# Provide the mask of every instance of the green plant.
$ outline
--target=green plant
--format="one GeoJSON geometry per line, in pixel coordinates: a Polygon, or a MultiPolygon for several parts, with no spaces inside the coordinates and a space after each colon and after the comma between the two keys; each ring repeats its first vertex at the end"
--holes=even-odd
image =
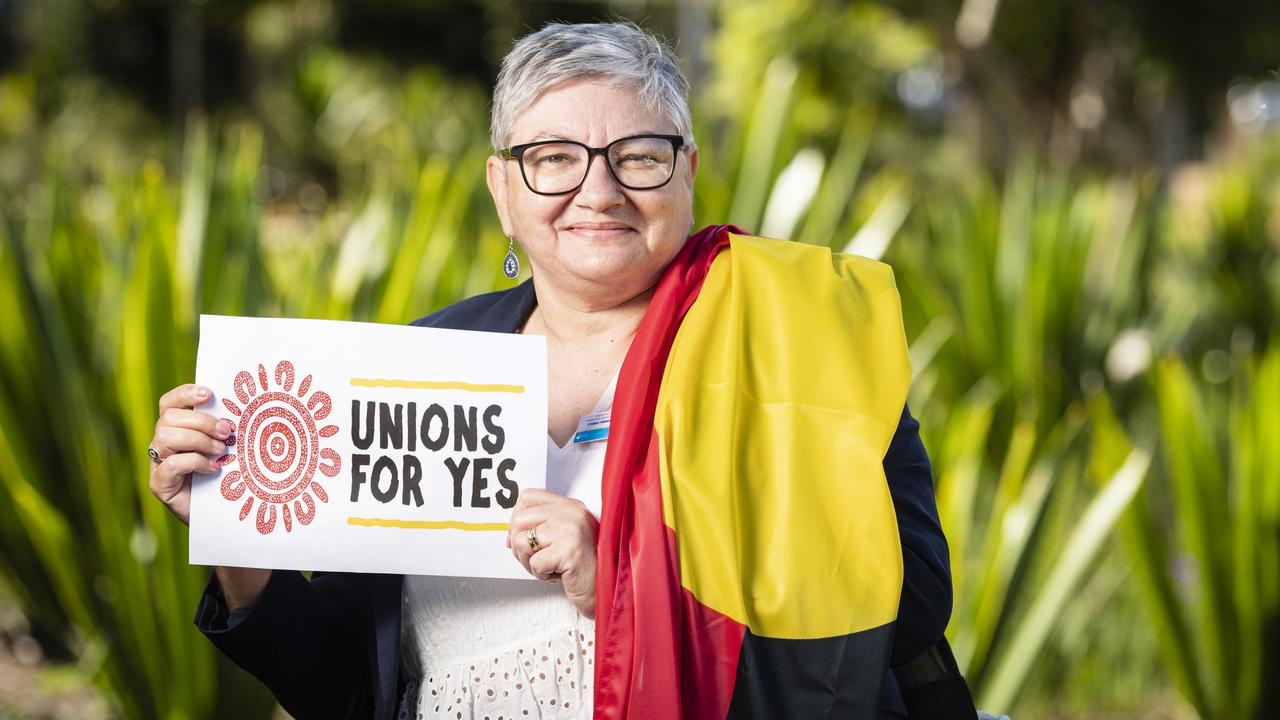
{"type": "MultiPolygon", "coordinates": [[[[1259,358],[1238,358],[1240,377],[1227,389],[1196,381],[1183,362],[1164,360],[1153,371],[1152,382],[1162,444],[1160,482],[1124,518],[1122,537],[1157,632],[1161,654],[1175,683],[1202,718],[1270,717],[1278,703],[1265,678],[1274,675],[1280,623],[1280,415],[1273,404],[1280,391],[1280,353],[1274,350],[1259,358]]],[[[1093,413],[1109,438],[1095,448],[1093,464],[1101,470],[1113,465],[1130,441],[1105,396],[1094,400],[1093,413]]]]}
{"type": "MultiPolygon", "coordinates": [[[[0,464],[0,568],[27,607],[51,651],[72,654],[109,691],[124,717],[190,718],[265,713],[269,701],[260,687],[242,695],[225,689],[244,682],[191,626],[191,617],[208,572],[186,562],[186,530],[149,495],[146,447],[152,436],[159,394],[192,377],[200,312],[345,318],[405,322],[455,298],[494,288],[504,247],[481,183],[483,164],[476,151],[427,154],[414,184],[394,180],[405,159],[360,168],[373,174],[369,187],[309,215],[272,202],[264,187],[266,142],[257,125],[233,122],[213,129],[196,119],[188,126],[179,176],[172,179],[154,159],[127,164],[64,157],[54,136],[35,182],[4,189],[6,211],[0,229],[0,464]]],[[[428,83],[410,93],[420,104],[434,90],[428,83]]],[[[483,147],[481,132],[462,146],[483,147]]],[[[453,101],[441,91],[431,103],[453,101]]]]}

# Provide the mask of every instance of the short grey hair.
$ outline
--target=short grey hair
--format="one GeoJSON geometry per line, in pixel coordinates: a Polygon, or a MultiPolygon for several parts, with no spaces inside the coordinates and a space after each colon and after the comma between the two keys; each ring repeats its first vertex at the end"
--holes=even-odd
{"type": "Polygon", "coordinates": [[[517,117],[545,91],[560,83],[579,78],[592,78],[635,90],[642,101],[668,118],[689,144],[693,143],[692,126],[688,102],[689,85],[672,51],[659,39],[631,23],[568,24],[553,23],[518,40],[503,60],[492,98],[491,117],[491,141],[495,150],[504,149],[517,117]]]}

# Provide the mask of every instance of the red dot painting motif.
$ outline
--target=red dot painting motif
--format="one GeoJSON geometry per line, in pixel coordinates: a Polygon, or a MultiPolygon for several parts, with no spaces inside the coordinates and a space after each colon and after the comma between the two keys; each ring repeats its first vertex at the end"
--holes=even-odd
{"type": "Polygon", "coordinates": [[[292,532],[295,523],[308,526],[315,517],[317,502],[328,503],[328,495],[317,479],[317,469],[324,477],[334,478],[341,469],[341,458],[334,449],[322,446],[322,442],[338,433],[337,425],[319,425],[332,412],[332,398],[323,391],[310,392],[312,377],[308,375],[295,385],[295,368],[289,360],[280,360],[270,378],[264,365],[258,364],[256,375],[241,370],[234,378],[233,391],[238,404],[230,398],[222,398],[222,404],[235,418],[226,418],[237,427],[227,445],[234,450],[218,460],[224,467],[236,463],[237,469],[227,472],[222,479],[221,494],[229,501],[240,502],[239,519],[243,521],[254,513],[257,531],[265,535],[272,533],[281,523],[286,533],[292,532]]]}

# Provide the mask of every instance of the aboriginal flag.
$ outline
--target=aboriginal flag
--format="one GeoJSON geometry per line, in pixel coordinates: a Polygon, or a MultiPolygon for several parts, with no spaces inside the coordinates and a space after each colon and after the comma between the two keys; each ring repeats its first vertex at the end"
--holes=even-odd
{"type": "Polygon", "coordinates": [[[897,291],[888,266],[816,247],[747,236],[731,226],[714,226],[693,235],[661,279],[618,377],[603,479],[603,504],[598,547],[595,712],[597,718],[876,718],[903,578],[901,549],[882,462],[904,406],[910,371],[897,291]]]}

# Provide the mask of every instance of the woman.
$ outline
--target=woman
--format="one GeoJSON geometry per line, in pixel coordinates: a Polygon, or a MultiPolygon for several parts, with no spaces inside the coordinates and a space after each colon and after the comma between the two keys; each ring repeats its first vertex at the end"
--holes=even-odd
{"type": "MultiPolygon", "coordinates": [[[[750,238],[716,226],[689,237],[698,152],[692,137],[685,80],[668,49],[631,24],[550,25],[520,40],[504,61],[494,93],[488,184],[505,233],[525,249],[534,277],[516,288],[466,300],[418,321],[414,325],[545,335],[549,354],[548,489],[523,492],[511,518],[507,544],[537,582],[336,574],[215,568],[195,621],[219,648],[266,684],[296,717],[575,717],[851,716],[868,717],[902,708],[888,665],[912,658],[940,639],[951,609],[946,546],[936,516],[928,460],[904,403],[908,370],[893,278],[883,266],[809,247],[750,238]],[[607,440],[574,443],[580,418],[612,414],[607,440]]],[[[212,462],[235,438],[214,417],[188,408],[206,400],[209,390],[185,384],[164,395],[153,447],[152,492],[186,523],[192,473],[215,472],[212,462]]]]}

